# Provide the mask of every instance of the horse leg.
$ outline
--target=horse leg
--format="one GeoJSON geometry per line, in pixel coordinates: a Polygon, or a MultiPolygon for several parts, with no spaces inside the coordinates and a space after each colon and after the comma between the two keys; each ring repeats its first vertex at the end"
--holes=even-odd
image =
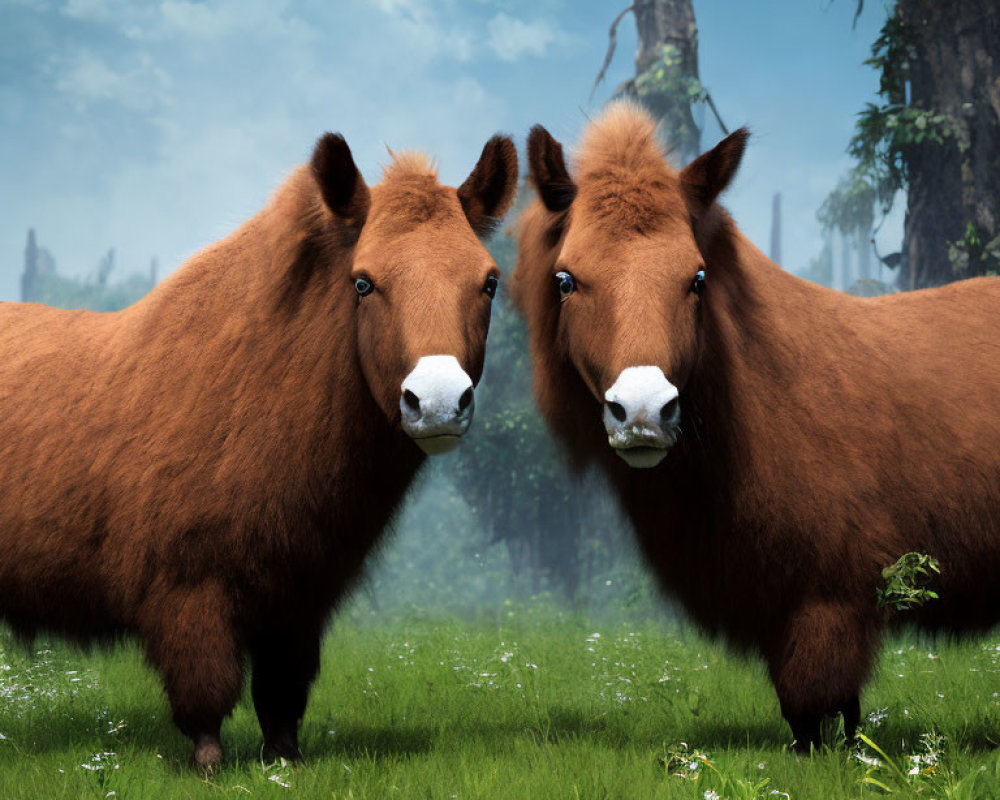
{"type": "Polygon", "coordinates": [[[302,757],[298,744],[298,729],[306,707],[310,686],[319,669],[320,630],[312,627],[309,631],[272,629],[257,638],[252,647],[252,696],[264,739],[264,760],[270,761],[280,758],[298,760],[302,757]]]}
{"type": "Polygon", "coordinates": [[[845,737],[846,741],[849,746],[854,744],[858,726],[860,721],[860,703],[858,695],[854,695],[840,709],[843,719],[845,737]]]}
{"type": "Polygon", "coordinates": [[[148,659],[162,675],[176,726],[194,742],[193,760],[208,773],[220,767],[223,753],[220,737],[222,721],[231,713],[240,695],[242,686],[242,656],[231,621],[231,605],[225,593],[214,583],[176,589],[147,602],[141,631],[146,642],[148,659]]]}
{"type": "Polygon", "coordinates": [[[819,748],[821,741],[821,732],[822,714],[808,713],[809,712],[798,713],[788,710],[784,702],[781,702],[782,714],[791,728],[793,737],[792,745],[796,752],[803,753],[808,753],[814,748],[819,748]]]}
{"type": "Polygon", "coordinates": [[[849,741],[853,739],[860,716],[859,692],[868,675],[879,634],[879,626],[861,611],[840,601],[812,601],[798,608],[786,621],[768,654],[769,672],[780,701],[782,713],[792,729],[795,749],[803,753],[821,744],[820,726],[823,716],[843,713],[845,732],[849,741]]]}

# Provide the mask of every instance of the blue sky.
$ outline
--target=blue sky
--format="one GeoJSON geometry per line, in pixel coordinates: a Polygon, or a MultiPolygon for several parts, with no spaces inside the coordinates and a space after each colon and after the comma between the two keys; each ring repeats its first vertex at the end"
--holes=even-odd
{"type": "MultiPolygon", "coordinates": [[[[601,90],[589,101],[589,89],[606,48],[608,24],[627,0],[205,0],[0,0],[0,299],[16,299],[27,228],[33,225],[66,274],[90,274],[107,248],[115,246],[121,271],[144,270],[156,255],[163,274],[255,212],[294,165],[308,158],[314,140],[325,130],[343,131],[367,180],[375,182],[389,147],[423,149],[438,159],[443,180],[454,185],[466,177],[486,139],[497,130],[513,133],[521,147],[529,127],[539,121],[567,143],[574,142],[587,113],[596,113],[618,83],[634,73],[635,31],[631,16],[620,25],[619,50],[601,90]]],[[[781,190],[784,200],[784,263],[792,270],[804,267],[823,244],[814,212],[850,162],[844,153],[858,110],[875,95],[877,75],[861,65],[886,15],[883,5],[869,1],[856,29],[852,30],[853,0],[781,0],[770,2],[693,0],[700,33],[700,73],[728,126],[749,125],[754,133],[744,166],[725,201],[744,230],[765,249],[769,239],[771,195],[781,190]]],[[[898,249],[899,218],[886,225],[880,238],[882,252],[898,249]]],[[[708,147],[722,135],[707,117],[702,145],[708,147]]]]}

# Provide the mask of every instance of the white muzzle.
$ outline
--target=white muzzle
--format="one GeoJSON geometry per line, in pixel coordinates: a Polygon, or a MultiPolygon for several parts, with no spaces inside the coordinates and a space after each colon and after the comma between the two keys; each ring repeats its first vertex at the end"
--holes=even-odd
{"type": "Polygon", "coordinates": [[[450,451],[458,445],[461,436],[468,430],[474,411],[474,393],[472,380],[453,355],[431,355],[421,357],[401,385],[400,409],[403,430],[430,456],[450,451]]]}
{"type": "Polygon", "coordinates": [[[667,379],[661,369],[655,366],[637,366],[625,368],[605,395],[603,418],[610,445],[625,462],[636,468],[655,467],[667,454],[679,435],[680,413],[677,388],[667,379]]]}

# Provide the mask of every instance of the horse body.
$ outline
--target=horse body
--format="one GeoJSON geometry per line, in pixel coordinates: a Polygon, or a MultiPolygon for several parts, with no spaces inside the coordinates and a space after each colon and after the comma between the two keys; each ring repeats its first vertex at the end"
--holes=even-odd
{"type": "Polygon", "coordinates": [[[680,174],[669,170],[651,139],[652,126],[641,112],[615,110],[592,126],[580,155],[575,198],[564,208],[545,206],[546,183],[566,186],[569,176],[551,168],[553,148],[537,138],[532,168],[542,198],[524,217],[514,296],[529,320],[539,405],[578,463],[597,462],[610,476],[634,525],[644,553],[665,591],[677,597],[700,626],[764,657],[797,742],[803,748],[818,741],[820,716],[844,710],[849,733],[857,722],[857,701],[888,618],[876,604],[882,569],[907,551],[927,552],[940,560],[939,598],[911,614],[925,627],[957,632],[987,628],[1000,620],[1000,368],[1000,280],[976,279],[932,290],[870,299],[853,298],[800,280],[780,269],[742,236],[720,207],[699,199],[700,176],[735,171],[701,161],[680,174]],[[656,364],[680,401],[635,423],[647,441],[658,428],[677,425],[674,443],[652,470],[634,469],[607,443],[630,406],[613,407],[623,367],[656,364]],[[622,226],[613,240],[602,223],[613,200],[643,207],[650,216],[677,183],[673,200],[684,205],[658,213],[660,222],[639,233],[622,226]],[[620,166],[645,148],[663,172],[635,170],[633,186],[620,166]],[[572,271],[580,288],[555,300],[552,272],[572,271]],[[690,280],[701,267],[706,277],[697,297],[669,288],[690,280]],[[588,337],[595,315],[615,323],[588,337]],[[644,259],[663,235],[664,254],[648,262],[644,259]],[[594,262],[579,254],[600,252],[594,262]]]}
{"type": "MultiPolygon", "coordinates": [[[[108,315],[10,303],[0,310],[0,497],[0,614],[24,635],[44,628],[82,641],[124,632],[139,635],[165,682],[175,721],[196,743],[195,759],[211,769],[220,760],[219,727],[240,696],[244,653],[253,666],[253,696],[269,752],[297,757],[297,729],[318,664],[319,640],[328,613],[346,592],[426,456],[401,426],[401,383],[427,353],[451,353],[479,381],[490,299],[467,303],[462,317],[441,313],[436,341],[415,343],[397,335],[402,351],[388,364],[362,338],[366,318],[377,312],[386,339],[407,314],[423,315],[406,297],[362,297],[353,273],[362,257],[372,272],[403,247],[410,263],[405,278],[380,283],[386,294],[402,281],[416,293],[481,292],[480,266],[493,264],[473,231],[478,217],[463,210],[462,190],[442,188],[422,158],[396,163],[369,193],[341,139],[329,135],[320,141],[311,166],[298,169],[261,212],[226,239],[205,249],[131,308],[108,315]],[[431,210],[405,220],[398,207],[422,203],[431,210]],[[441,285],[423,263],[432,260],[451,285],[441,285]]],[[[489,143],[476,171],[497,172],[506,192],[485,200],[481,211],[502,217],[512,194],[517,169],[512,142],[498,138],[489,143]]]]}

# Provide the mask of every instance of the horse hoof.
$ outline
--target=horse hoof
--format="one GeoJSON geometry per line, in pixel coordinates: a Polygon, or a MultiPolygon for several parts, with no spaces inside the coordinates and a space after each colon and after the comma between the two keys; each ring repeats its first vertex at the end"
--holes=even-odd
{"type": "Polygon", "coordinates": [[[193,757],[196,765],[208,776],[215,774],[221,767],[223,753],[221,745],[217,738],[205,736],[199,738],[195,747],[193,757]]]}
{"type": "Polygon", "coordinates": [[[296,744],[276,742],[277,743],[265,744],[262,751],[262,760],[266,765],[283,759],[292,763],[299,763],[303,761],[303,756],[301,751],[296,744]]]}

